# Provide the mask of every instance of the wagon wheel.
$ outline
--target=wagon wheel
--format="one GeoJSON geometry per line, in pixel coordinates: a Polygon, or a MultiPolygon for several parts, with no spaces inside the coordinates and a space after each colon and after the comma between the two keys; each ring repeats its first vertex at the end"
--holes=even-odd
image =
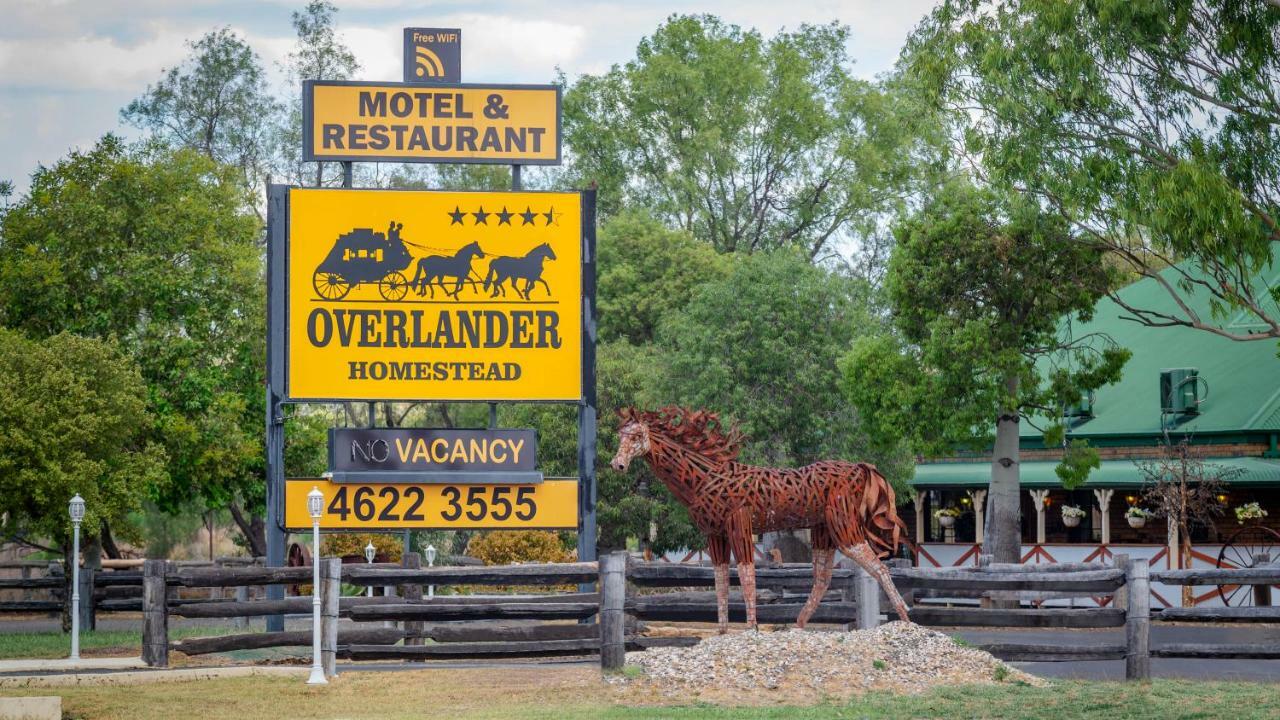
{"type": "Polygon", "coordinates": [[[390,301],[397,301],[403,299],[408,290],[408,282],[402,273],[398,272],[390,272],[379,281],[379,292],[384,299],[390,301]]]}
{"type": "Polygon", "coordinates": [[[344,277],[336,272],[317,270],[313,276],[313,286],[318,295],[327,300],[340,300],[348,294],[352,286],[344,277]]]}
{"type": "MultiPolygon", "coordinates": [[[[1250,568],[1255,566],[1255,555],[1268,553],[1273,563],[1280,559],[1280,534],[1270,528],[1255,525],[1243,528],[1235,532],[1224,544],[1218,555],[1217,562],[1219,567],[1229,567],[1250,568]]],[[[1252,606],[1254,597],[1251,585],[1218,585],[1218,592],[1226,606],[1252,606]]]]}

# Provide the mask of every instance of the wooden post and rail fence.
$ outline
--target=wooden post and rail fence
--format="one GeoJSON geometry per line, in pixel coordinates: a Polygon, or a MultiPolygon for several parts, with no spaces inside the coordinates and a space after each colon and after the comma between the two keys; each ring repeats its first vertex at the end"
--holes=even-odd
{"type": "MultiPolygon", "coordinates": [[[[427,660],[599,655],[604,669],[621,668],[626,652],[659,646],[695,644],[697,637],[647,637],[641,633],[651,623],[715,623],[714,571],[709,566],[635,561],[625,553],[611,553],[597,562],[495,566],[422,566],[413,552],[399,564],[343,564],[337,559],[321,560],[322,663],[332,673],[337,660],[427,660]],[[425,587],[544,587],[541,593],[422,596],[425,587]],[[342,584],[399,588],[397,595],[341,597],[342,584]],[[557,587],[594,584],[600,592],[556,592],[557,587]]],[[[890,575],[909,604],[912,621],[934,627],[1041,628],[1124,628],[1121,642],[1083,644],[988,644],[980,647],[1007,661],[1125,660],[1128,679],[1149,679],[1152,657],[1280,659],[1280,648],[1273,644],[1151,644],[1152,622],[1280,623],[1280,607],[1271,606],[1271,586],[1280,584],[1280,564],[1261,556],[1253,567],[1152,571],[1147,561],[1117,555],[1114,564],[1086,563],[1011,565],[982,562],[976,567],[923,569],[893,565],[890,575]],[[1227,585],[1250,590],[1254,606],[1151,609],[1151,582],[1175,585],[1227,585]],[[1042,600],[1073,597],[1110,598],[1100,607],[1037,607],[1042,600]],[[987,607],[987,600],[1019,601],[1015,608],[987,607]],[[983,599],[983,607],[959,606],[960,599],[983,599]]],[[[199,654],[248,649],[311,645],[311,631],[254,632],[169,642],[170,618],[237,618],[309,614],[310,597],[250,600],[242,591],[228,598],[224,589],[307,584],[312,579],[310,567],[190,566],[149,559],[141,569],[98,573],[97,591],[123,587],[141,597],[101,597],[98,608],[143,611],[143,658],[150,666],[165,667],[170,651],[199,654]],[[209,599],[175,598],[178,588],[215,588],[209,599]]],[[[875,582],[861,570],[835,569],[830,590],[811,622],[857,628],[875,627],[889,608],[875,582]]],[[[807,564],[757,568],[758,618],[764,624],[793,623],[811,586],[812,572],[807,564]]],[[[0,589],[57,590],[66,581],[57,576],[1,580],[0,589]]],[[[746,608],[736,590],[730,598],[730,621],[743,622],[746,608]]]]}

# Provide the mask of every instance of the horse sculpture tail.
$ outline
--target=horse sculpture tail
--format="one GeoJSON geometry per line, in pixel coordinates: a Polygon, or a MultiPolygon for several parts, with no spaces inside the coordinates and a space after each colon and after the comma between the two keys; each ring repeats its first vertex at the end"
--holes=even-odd
{"type": "Polygon", "coordinates": [[[493,280],[497,273],[493,262],[491,262],[483,282],[483,291],[489,291],[493,280]]]}
{"type": "Polygon", "coordinates": [[[902,536],[905,532],[905,525],[896,512],[896,499],[894,489],[875,466],[867,463],[859,463],[866,475],[860,502],[856,510],[858,516],[862,523],[863,533],[868,544],[880,554],[893,555],[897,550],[902,536]]]}

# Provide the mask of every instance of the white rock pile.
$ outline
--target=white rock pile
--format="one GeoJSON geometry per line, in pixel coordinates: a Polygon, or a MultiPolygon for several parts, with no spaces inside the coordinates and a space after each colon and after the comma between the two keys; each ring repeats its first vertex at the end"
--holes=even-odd
{"type": "Polygon", "coordinates": [[[788,630],[776,632],[742,632],[713,636],[692,647],[657,648],[627,655],[627,664],[634,668],[612,680],[639,694],[653,693],[666,698],[681,696],[715,702],[746,704],[774,701],[792,702],[810,696],[814,699],[845,698],[874,689],[898,693],[917,693],[939,686],[1022,682],[1042,686],[1045,681],[1010,667],[981,650],[956,644],[949,636],[911,623],[893,622],[871,630],[842,632],[788,630]]]}

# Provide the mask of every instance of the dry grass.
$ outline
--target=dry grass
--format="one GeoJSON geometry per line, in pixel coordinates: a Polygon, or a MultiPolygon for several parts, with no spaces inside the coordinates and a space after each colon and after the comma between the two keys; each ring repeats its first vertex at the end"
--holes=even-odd
{"type": "Polygon", "coordinates": [[[601,681],[599,671],[592,667],[509,666],[474,669],[433,669],[396,672],[348,672],[326,687],[307,687],[300,678],[267,677],[140,685],[129,687],[83,687],[3,692],[15,695],[62,694],[66,717],[81,720],[127,718],[139,720],[197,716],[205,720],[247,720],[267,717],[298,719],[518,718],[522,720],[676,718],[692,720],[756,718],[801,719],[836,718],[988,718],[1072,720],[1103,717],[1142,720],[1193,718],[1229,718],[1236,720],[1280,717],[1280,694],[1273,685],[1246,683],[1201,683],[1158,681],[1153,684],[1065,682],[1042,688],[1015,685],[945,688],[912,697],[873,693],[850,701],[809,707],[780,706],[743,708],[705,705],[626,707],[621,695],[601,681]]]}

